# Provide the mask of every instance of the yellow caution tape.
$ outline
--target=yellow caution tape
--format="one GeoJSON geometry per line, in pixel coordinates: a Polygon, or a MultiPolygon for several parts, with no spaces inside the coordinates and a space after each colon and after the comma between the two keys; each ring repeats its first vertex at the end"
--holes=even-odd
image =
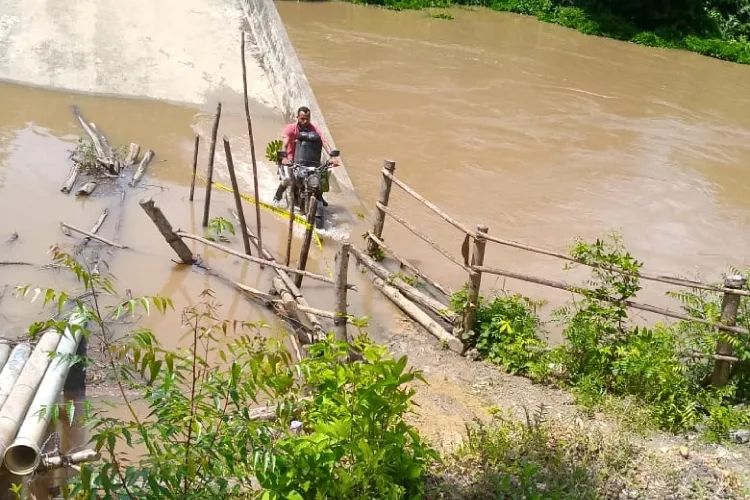
{"type": "MultiPolygon", "coordinates": [[[[289,220],[290,212],[270,204],[257,200],[250,196],[240,193],[240,198],[250,203],[259,205],[263,209],[285,218],[289,220]]],[[[294,222],[300,225],[306,229],[312,226],[306,221],[306,219],[298,214],[294,214],[294,222]]],[[[322,240],[313,226],[313,239],[318,247],[322,252],[323,248],[322,240]]],[[[232,188],[215,181],[212,181],[212,185],[222,190],[230,193],[234,193],[232,188]]],[[[324,255],[324,261],[330,277],[333,277],[333,274],[324,255]]],[[[204,183],[208,181],[199,174],[195,176],[204,183]]]]}

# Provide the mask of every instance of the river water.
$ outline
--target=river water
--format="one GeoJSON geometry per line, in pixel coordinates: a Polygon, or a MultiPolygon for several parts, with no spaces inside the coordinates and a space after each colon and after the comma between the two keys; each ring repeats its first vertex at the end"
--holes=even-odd
{"type": "MultiPolygon", "coordinates": [[[[744,266],[750,233],[750,68],[678,51],[658,50],[582,34],[530,18],[484,10],[451,9],[454,20],[434,19],[421,12],[398,12],[337,2],[277,2],[278,7],[362,200],[372,209],[378,190],[383,159],[396,160],[398,177],[466,224],[485,223],[495,235],[561,251],[579,236],[590,240],[612,230],[622,233],[626,247],[652,271],[717,279],[728,265],[744,266]]],[[[463,271],[389,221],[384,235],[397,251],[419,263],[429,274],[455,288],[467,279],[463,271]]],[[[486,264],[542,276],[571,279],[560,261],[508,248],[490,246],[486,264]]],[[[390,204],[458,256],[462,238],[454,229],[394,188],[390,204]]],[[[505,282],[485,278],[485,287],[506,287],[559,303],[569,295],[514,281],[505,282]]],[[[647,284],[639,299],[665,305],[664,289],[647,284]]]]}

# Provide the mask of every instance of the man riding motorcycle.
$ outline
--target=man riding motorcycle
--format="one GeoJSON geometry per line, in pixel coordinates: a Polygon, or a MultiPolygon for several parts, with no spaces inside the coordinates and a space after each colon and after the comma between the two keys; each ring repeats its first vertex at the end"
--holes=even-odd
{"type": "MultiPolygon", "coordinates": [[[[296,164],[306,166],[313,166],[320,163],[320,152],[323,148],[330,157],[332,150],[320,130],[311,123],[311,113],[309,107],[303,106],[298,109],[296,122],[287,125],[284,129],[282,135],[283,141],[281,151],[286,153],[281,163],[280,170],[281,181],[274,196],[273,203],[279,203],[285,191],[292,181],[292,166],[296,164]]],[[[322,197],[322,193],[318,193],[319,200],[325,206],[329,205],[322,197]]],[[[337,158],[331,158],[331,166],[338,166],[337,158]]]]}

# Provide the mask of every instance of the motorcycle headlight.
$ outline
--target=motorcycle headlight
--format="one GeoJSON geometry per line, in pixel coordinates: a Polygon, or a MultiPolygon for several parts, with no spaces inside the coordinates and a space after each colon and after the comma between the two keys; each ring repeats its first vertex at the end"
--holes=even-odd
{"type": "Polygon", "coordinates": [[[320,179],[318,175],[314,175],[310,175],[307,179],[307,184],[310,189],[316,189],[319,187],[320,183],[320,179]]]}

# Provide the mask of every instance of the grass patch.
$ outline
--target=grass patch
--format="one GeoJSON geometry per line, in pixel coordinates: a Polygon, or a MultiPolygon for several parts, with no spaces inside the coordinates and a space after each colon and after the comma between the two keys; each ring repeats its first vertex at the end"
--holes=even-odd
{"type": "Polygon", "coordinates": [[[710,473],[703,461],[692,463],[679,458],[677,449],[667,456],[657,456],[635,444],[624,434],[611,435],[585,426],[582,421],[566,422],[548,420],[542,409],[520,420],[497,414],[489,425],[478,422],[467,427],[467,440],[459,450],[434,469],[427,497],[454,500],[513,498],[575,500],[583,499],[664,498],[744,498],[736,478],[710,473]],[[680,461],[669,461],[670,456],[680,461]]]}

